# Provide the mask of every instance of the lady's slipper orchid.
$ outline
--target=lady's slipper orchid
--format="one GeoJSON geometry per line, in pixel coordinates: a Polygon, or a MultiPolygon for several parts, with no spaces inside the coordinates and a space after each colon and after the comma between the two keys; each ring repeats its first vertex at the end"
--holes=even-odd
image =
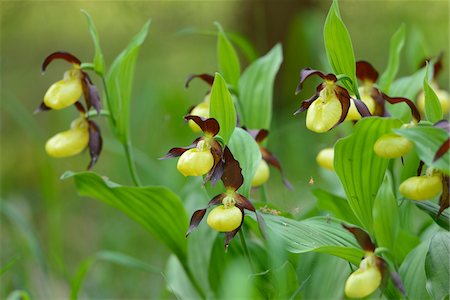
{"type": "Polygon", "coordinates": [[[100,98],[97,89],[93,84],[88,74],[80,68],[81,62],[78,58],[71,54],[66,52],[54,52],[45,59],[42,66],[42,72],[44,73],[48,65],[55,59],[62,59],[72,64],[73,68],[65,72],[63,79],[50,86],[46,93],[42,102],[36,112],[52,109],[62,109],[74,104],[78,101],[83,93],[88,111],[93,106],[99,114],[101,107],[100,98]]]}
{"type": "Polygon", "coordinates": [[[181,148],[172,148],[162,159],[177,157],[180,157],[177,166],[178,170],[185,176],[201,176],[207,174],[205,181],[211,180],[214,185],[220,178],[222,176],[223,168],[221,161],[222,155],[222,146],[213,138],[216,136],[220,129],[218,122],[214,118],[204,119],[198,116],[189,115],[185,117],[185,121],[194,121],[201,129],[206,134],[202,137],[196,139],[190,146],[181,148]]]}
{"type": "MultiPolygon", "coordinates": [[[[209,90],[203,101],[197,105],[193,107],[188,111],[188,115],[198,116],[204,119],[206,119],[210,117],[209,113],[210,109],[210,93],[209,90]]],[[[211,87],[214,80],[214,76],[209,74],[192,74],[186,79],[185,87],[188,88],[190,83],[193,79],[198,78],[205,82],[211,87]]],[[[198,133],[202,131],[200,127],[193,121],[189,119],[188,124],[193,132],[198,133]]]]}
{"type": "Polygon", "coordinates": [[[87,169],[91,169],[98,159],[102,148],[102,139],[100,130],[98,126],[94,121],[87,119],[83,115],[72,122],[69,130],[57,134],[48,140],[45,146],[46,151],[49,156],[60,158],[61,157],[68,157],[76,155],[83,151],[84,149],[89,148],[91,159],[87,169]]]}
{"type": "Polygon", "coordinates": [[[320,166],[324,168],[329,170],[334,171],[334,148],[325,148],[320,151],[316,157],[316,161],[318,164],[320,166]]]}
{"type": "Polygon", "coordinates": [[[440,173],[435,173],[435,174],[411,177],[407,179],[400,184],[399,189],[400,193],[407,198],[418,201],[425,200],[433,198],[442,192],[442,179],[440,173]]]}
{"type": "Polygon", "coordinates": [[[284,173],[282,169],[281,164],[277,157],[266,148],[261,145],[267,137],[269,133],[269,131],[265,129],[255,130],[250,130],[246,129],[249,134],[253,137],[259,146],[260,151],[262,156],[262,160],[259,165],[254,177],[252,181],[252,186],[255,187],[259,186],[265,183],[269,179],[270,175],[270,171],[267,165],[270,165],[277,169],[280,172],[282,180],[284,184],[287,188],[292,190],[293,188],[289,181],[285,178],[284,173]]]}
{"type": "Polygon", "coordinates": [[[375,153],[379,156],[385,158],[396,158],[401,157],[408,153],[413,147],[413,143],[408,139],[404,137],[394,133],[389,133],[381,136],[375,143],[373,148],[375,153]]]}
{"type": "MultiPolygon", "coordinates": [[[[293,114],[297,114],[307,110],[306,123],[307,128],[312,131],[320,133],[328,131],[335,127],[344,121],[349,110],[351,97],[348,91],[344,88],[336,84],[338,80],[334,74],[326,74],[320,71],[307,68],[300,71],[300,81],[295,93],[297,94],[301,91],[304,81],[311,76],[317,75],[325,81],[316,87],[316,94],[310,98],[302,102],[301,107],[293,114]]],[[[369,116],[370,112],[362,101],[357,99],[354,99],[357,109],[362,116],[369,116]]]]}
{"type": "Polygon", "coordinates": [[[375,252],[376,247],[367,233],[361,229],[356,227],[352,227],[342,224],[344,228],[353,234],[358,243],[365,252],[366,253],[360,264],[358,269],[349,276],[345,284],[345,295],[350,298],[363,298],[368,296],[374,292],[382,283],[388,273],[394,285],[399,289],[402,294],[405,294],[403,285],[398,274],[394,271],[388,272],[388,266],[384,259],[376,255],[375,252]]]}
{"type": "Polygon", "coordinates": [[[235,160],[229,148],[225,147],[223,154],[224,165],[223,166],[223,172],[221,179],[227,191],[216,196],[208,203],[207,207],[194,212],[191,218],[189,228],[186,235],[187,236],[198,226],[204,217],[209,207],[216,205],[220,205],[209,212],[207,220],[208,225],[215,230],[225,233],[225,248],[227,248],[230,242],[241,228],[244,218],[244,209],[255,212],[255,208],[249,200],[237,192],[239,188],[243,183],[243,178],[239,162],[235,160]]]}

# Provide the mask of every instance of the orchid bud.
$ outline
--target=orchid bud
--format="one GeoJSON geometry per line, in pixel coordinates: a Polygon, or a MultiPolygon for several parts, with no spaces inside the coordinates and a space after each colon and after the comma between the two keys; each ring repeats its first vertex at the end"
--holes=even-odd
{"type": "MultiPolygon", "coordinates": [[[[198,116],[204,118],[209,118],[209,102],[201,102],[201,103],[194,107],[189,114],[191,115],[198,116]]],[[[202,132],[201,128],[192,120],[188,120],[188,124],[192,131],[196,133],[202,132]]]]}
{"type": "Polygon", "coordinates": [[[374,254],[370,254],[362,260],[358,269],[349,276],[345,284],[345,295],[350,298],[363,298],[371,294],[378,288],[381,283],[382,279],[382,275],[376,264],[376,258],[374,254]]]}
{"type": "Polygon", "coordinates": [[[204,175],[210,171],[214,165],[214,158],[209,147],[205,146],[204,141],[200,141],[196,148],[190,149],[184,152],[180,157],[177,164],[177,169],[185,176],[200,176],[204,175]]]}
{"type": "Polygon", "coordinates": [[[442,192],[442,186],[441,175],[438,173],[431,175],[416,176],[407,179],[400,184],[399,189],[400,193],[407,198],[414,200],[425,200],[430,199],[436,196],[442,192]]]}
{"type": "Polygon", "coordinates": [[[263,184],[269,179],[270,173],[269,167],[267,163],[264,159],[261,159],[259,164],[252,181],[251,185],[252,187],[256,187],[261,185],[263,184]]]}
{"type": "Polygon", "coordinates": [[[49,156],[56,157],[67,157],[75,155],[79,153],[85,149],[88,145],[89,141],[89,127],[88,123],[85,119],[81,117],[73,121],[69,130],[59,133],[54,136],[48,140],[45,146],[46,151],[49,156]]]}
{"type": "Polygon", "coordinates": [[[81,96],[83,92],[82,81],[81,82],[82,72],[78,69],[71,69],[73,70],[66,71],[64,75],[64,79],[57,82],[51,85],[47,91],[44,97],[44,104],[48,107],[54,109],[62,109],[71,105],[75,103],[81,96]]]}
{"type": "Polygon", "coordinates": [[[314,101],[309,107],[307,112],[306,121],[306,125],[308,129],[315,132],[322,133],[327,131],[333,128],[339,121],[341,117],[342,112],[342,108],[341,103],[337,97],[334,88],[334,83],[327,83],[327,87],[320,91],[319,98],[314,101]]]}
{"type": "Polygon", "coordinates": [[[316,163],[317,161],[318,165],[324,168],[329,170],[334,171],[334,148],[324,148],[326,149],[322,149],[318,154],[316,158],[316,163]]]}
{"type": "Polygon", "coordinates": [[[373,147],[375,153],[379,156],[385,158],[397,158],[402,156],[408,153],[413,147],[413,143],[408,139],[402,136],[392,133],[388,133],[390,134],[385,134],[378,138],[373,147]]]}
{"type": "Polygon", "coordinates": [[[243,215],[240,209],[236,206],[232,205],[226,208],[225,205],[221,205],[214,208],[209,214],[207,219],[207,223],[211,228],[220,232],[229,232],[234,230],[239,227],[242,221],[243,215]]]}

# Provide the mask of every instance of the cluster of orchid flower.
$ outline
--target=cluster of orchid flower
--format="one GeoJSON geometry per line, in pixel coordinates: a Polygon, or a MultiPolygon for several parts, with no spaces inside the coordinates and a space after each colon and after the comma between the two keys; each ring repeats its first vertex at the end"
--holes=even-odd
{"type": "Polygon", "coordinates": [[[62,59],[72,64],[73,68],[65,72],[63,79],[51,85],[45,94],[44,99],[36,110],[36,113],[43,111],[54,110],[59,110],[74,105],[80,114],[78,118],[72,121],[69,130],[56,134],[47,141],[45,148],[48,155],[54,157],[67,157],[77,155],[88,147],[91,158],[88,169],[92,168],[98,159],[102,148],[102,139],[99,127],[94,121],[89,118],[89,110],[93,107],[100,115],[101,103],[97,89],[93,84],[88,74],[81,69],[81,61],[76,57],[70,53],[58,51],[51,54],[44,60],[42,67],[42,72],[44,73],[48,65],[56,59],[62,59]],[[78,100],[84,95],[86,107],[78,100]]]}
{"type": "MultiPolygon", "coordinates": [[[[358,88],[361,100],[353,96],[343,87],[336,84],[338,80],[334,74],[326,74],[320,71],[307,68],[300,71],[300,82],[297,88],[297,93],[301,91],[303,82],[312,75],[319,75],[325,81],[317,87],[315,95],[308,99],[303,101],[296,114],[307,110],[306,123],[307,128],[313,131],[321,133],[332,129],[346,120],[358,121],[361,117],[372,116],[385,117],[389,115],[385,107],[385,101],[391,104],[406,103],[412,112],[412,123],[404,124],[403,127],[415,127],[424,113],[424,96],[422,92],[418,98],[419,108],[409,99],[398,97],[391,98],[379,90],[376,86],[378,78],[378,73],[371,64],[365,61],[358,61],[356,65],[356,76],[363,84],[358,88]]],[[[426,200],[431,199],[441,194],[439,202],[440,208],[438,215],[449,206],[449,176],[437,170],[429,167],[422,176],[423,162],[421,162],[417,172],[417,176],[406,179],[399,187],[400,193],[408,199],[417,200],[426,200]]],[[[404,157],[413,147],[413,143],[405,137],[395,133],[390,133],[382,136],[377,140],[374,146],[374,152],[381,157],[389,159],[404,157]]],[[[319,152],[316,158],[319,165],[330,170],[334,170],[334,148],[326,148],[319,152]]],[[[450,100],[446,91],[437,89],[443,113],[447,114],[450,100]]],[[[449,150],[449,140],[446,140],[436,153],[434,160],[441,158],[449,150]]],[[[433,125],[450,132],[450,126],[448,120],[442,120],[433,125]]],[[[433,85],[437,88],[435,78],[441,68],[440,59],[435,65],[433,85]]]]}
{"type": "MultiPolygon", "coordinates": [[[[207,224],[214,230],[225,233],[225,247],[227,248],[229,243],[240,229],[244,219],[244,209],[255,212],[255,208],[251,202],[237,191],[243,184],[244,180],[239,163],[235,158],[227,146],[224,147],[215,139],[220,130],[220,126],[216,119],[210,117],[210,92],[208,92],[203,101],[189,110],[188,115],[184,118],[193,132],[197,133],[201,132],[205,135],[194,140],[192,144],[186,147],[178,147],[170,149],[162,159],[178,157],[177,168],[180,173],[185,176],[205,176],[204,183],[210,181],[213,186],[221,179],[226,191],[214,197],[207,206],[194,212],[191,218],[186,237],[200,224],[207,211],[211,206],[218,205],[208,213],[207,224]]],[[[253,137],[258,144],[262,157],[251,183],[252,188],[263,185],[269,178],[270,174],[269,165],[271,165],[280,171],[284,183],[288,188],[292,188],[290,183],[284,176],[279,160],[267,149],[261,145],[269,133],[266,129],[246,131],[253,137]]],[[[190,75],[185,83],[187,88],[192,79],[199,78],[212,86],[214,77],[208,74],[190,75]]],[[[257,215],[258,222],[264,221],[257,215]]]]}

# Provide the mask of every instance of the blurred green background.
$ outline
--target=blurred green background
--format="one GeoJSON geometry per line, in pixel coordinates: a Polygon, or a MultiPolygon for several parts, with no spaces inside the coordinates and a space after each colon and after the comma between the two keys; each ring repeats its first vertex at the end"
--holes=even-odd
{"type": "MultiPolygon", "coordinates": [[[[0,263],[2,268],[10,266],[0,278],[0,299],[17,289],[27,290],[35,299],[67,298],[70,290],[70,280],[83,260],[102,250],[113,250],[138,258],[163,270],[169,252],[138,225],[114,209],[96,201],[78,196],[71,180],[59,181],[65,170],[83,171],[89,160],[88,153],[67,159],[55,159],[47,157],[44,150],[45,141],[56,133],[67,129],[78,113],[72,108],[33,115],[45,92],[71,66],[61,61],[52,63],[43,77],[40,71],[41,62],[49,53],[59,50],[69,51],[86,63],[92,60],[93,48],[86,21],[79,9],[84,9],[90,13],[97,26],[103,51],[108,66],[148,18],[152,19],[149,36],[141,49],[136,70],[132,103],[132,140],[135,148],[139,174],[145,184],[169,186],[182,197],[188,192],[186,186],[197,185],[200,181],[180,175],[175,168],[176,160],[157,161],[171,147],[188,145],[196,137],[181,120],[189,107],[201,101],[208,87],[199,81],[193,82],[188,90],[184,88],[185,77],[191,73],[213,73],[216,69],[216,39],[212,36],[182,33],[186,28],[214,31],[213,21],[219,21],[226,31],[239,33],[247,37],[262,56],[278,41],[283,45],[284,61],[277,77],[274,93],[274,114],[268,148],[278,156],[284,165],[286,175],[296,188],[290,192],[281,185],[280,176],[274,170],[267,186],[270,201],[299,217],[314,213],[314,200],[310,189],[322,186],[341,194],[336,175],[315,166],[315,157],[319,150],[333,145],[335,139],[347,133],[348,125],[322,135],[306,131],[303,116],[291,116],[303,99],[308,98],[316,83],[311,82],[299,96],[294,96],[299,70],[307,66],[328,71],[321,30],[331,1],[288,1],[1,1],[1,225],[0,232],[1,246],[0,263]],[[308,184],[313,177],[314,185],[308,184]]],[[[405,76],[416,70],[421,60],[444,51],[444,71],[439,80],[439,85],[448,91],[449,1],[346,1],[340,2],[341,15],[351,34],[356,58],[371,61],[381,74],[387,63],[390,37],[403,22],[407,28],[407,41],[398,75],[405,76]]],[[[165,294],[163,276],[99,262],[90,270],[82,289],[82,295],[91,298],[158,298],[165,294]]],[[[104,136],[104,150],[94,170],[120,184],[131,184],[122,148],[113,138],[105,120],[99,122],[104,136]]],[[[93,81],[100,87],[100,81],[92,74],[93,81]]],[[[247,62],[242,55],[241,64],[246,67],[247,62]]]]}

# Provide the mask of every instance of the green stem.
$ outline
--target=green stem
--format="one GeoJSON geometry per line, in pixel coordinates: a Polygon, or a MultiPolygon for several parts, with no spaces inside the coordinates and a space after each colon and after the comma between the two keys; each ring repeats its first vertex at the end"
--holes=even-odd
{"type": "Polygon", "coordinates": [[[256,273],[251,257],[249,252],[245,238],[245,236],[242,230],[240,230],[239,233],[239,235],[244,252],[244,254],[246,257],[249,263],[251,269],[253,273],[256,273]]]}
{"type": "Polygon", "coordinates": [[[206,296],[203,290],[199,284],[197,280],[189,267],[186,262],[183,262],[182,265],[188,277],[195,289],[198,293],[202,299],[206,299],[206,296]]]}
{"type": "Polygon", "coordinates": [[[131,143],[131,142],[128,136],[125,143],[123,143],[124,148],[127,160],[127,162],[131,176],[134,185],[138,186],[142,186],[142,184],[139,177],[135,166],[131,143]]]}
{"type": "Polygon", "coordinates": [[[268,198],[267,195],[267,191],[264,183],[261,187],[260,185],[260,198],[261,202],[262,202],[266,203],[268,198]]]}

